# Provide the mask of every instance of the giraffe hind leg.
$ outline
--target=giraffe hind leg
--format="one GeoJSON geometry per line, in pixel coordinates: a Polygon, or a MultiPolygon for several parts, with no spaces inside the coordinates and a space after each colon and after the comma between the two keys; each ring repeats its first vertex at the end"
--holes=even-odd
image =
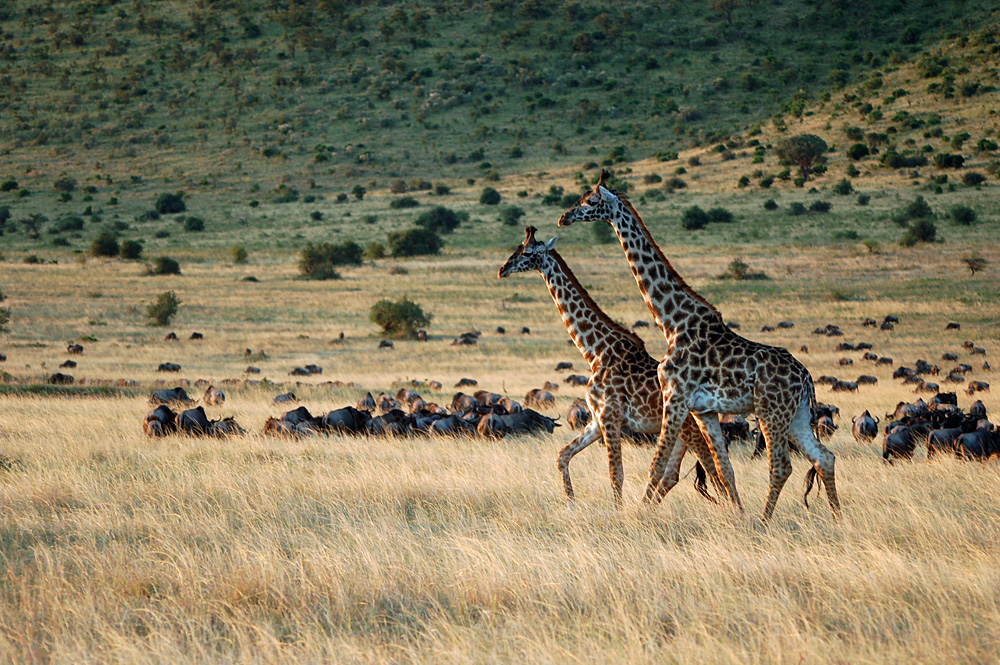
{"type": "Polygon", "coordinates": [[[781,421],[779,416],[772,419],[760,418],[760,426],[765,439],[770,465],[769,492],[762,519],[765,523],[769,521],[772,515],[781,491],[792,471],[788,447],[788,427],[786,423],[781,421]]]}
{"type": "Polygon", "coordinates": [[[718,476],[725,488],[726,494],[734,505],[742,511],[742,505],[736,487],[735,474],[728,456],[728,451],[725,439],[716,413],[705,413],[693,415],[704,438],[708,443],[712,457],[713,466],[717,470],[718,476]]]}
{"type": "Polygon", "coordinates": [[[810,409],[807,401],[803,400],[793,417],[789,433],[802,454],[806,456],[812,465],[806,476],[806,490],[804,498],[808,495],[814,478],[819,478],[826,491],[828,500],[835,517],[839,518],[841,514],[839,499],[836,489],[835,476],[835,457],[816,437],[812,429],[810,409]]]}
{"type": "Polygon", "coordinates": [[[693,450],[698,458],[695,468],[696,473],[695,488],[702,496],[714,503],[719,503],[708,491],[706,480],[710,478],[717,492],[722,496],[726,494],[725,488],[719,478],[712,456],[705,439],[693,416],[688,415],[682,426],[680,437],[689,449],[693,450]]]}

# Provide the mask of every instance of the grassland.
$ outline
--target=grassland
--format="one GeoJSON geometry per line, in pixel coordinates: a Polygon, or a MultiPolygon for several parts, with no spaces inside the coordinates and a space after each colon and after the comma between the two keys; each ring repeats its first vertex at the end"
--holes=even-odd
{"type": "MultiPolygon", "coordinates": [[[[1000,304],[996,284],[998,141],[995,4],[756,2],[738,6],[732,18],[701,4],[436,3],[431,6],[311,3],[66,2],[7,3],[0,15],[0,149],[0,207],[12,213],[0,236],[0,290],[12,319],[0,338],[0,558],[0,662],[61,663],[418,663],[427,662],[982,663],[999,661],[1000,466],[942,459],[884,466],[877,445],[860,446],[850,437],[850,418],[865,409],[880,415],[916,394],[836,343],[867,341],[898,365],[939,358],[973,339],[998,367],[1000,304]],[[809,512],[800,503],[801,459],[767,530],[757,520],[766,494],[767,468],[742,446],[733,452],[747,517],[703,502],[685,481],[655,510],[639,504],[651,450],[626,450],[625,510],[613,510],[603,449],[596,445],[574,461],[576,508],[566,509],[554,457],[573,433],[487,441],[263,438],[273,395],[292,389],[314,414],[355,402],[362,394],[437,379],[444,389],[416,388],[426,397],[447,404],[462,376],[517,399],[547,380],[561,383],[560,360],[584,369],[537,274],[495,278],[528,223],[559,239],[559,250],[601,307],[625,325],[649,318],[617,243],[606,244],[588,226],[555,227],[566,201],[592,183],[600,166],[610,168],[682,275],[748,337],[790,348],[815,376],[874,374],[880,383],[854,394],[817,393],[843,411],[832,440],[846,520],[835,524],[821,499],[809,512]],[[435,257],[369,259],[325,283],[300,279],[295,261],[304,242],[382,242],[436,204],[466,216],[435,257]],[[209,416],[234,415],[251,433],[231,440],[147,439],[139,427],[154,386],[226,381],[229,400],[209,416]],[[401,340],[385,351],[367,312],[376,299],[408,296],[433,315],[428,341],[401,340]],[[819,134],[831,148],[808,181],[797,187],[774,149],[783,137],[819,134]],[[903,211],[920,195],[929,203],[939,242],[902,247],[903,211]],[[144,243],[139,261],[91,257],[86,251],[101,230],[144,243]],[[147,326],[146,305],[170,289],[183,301],[169,328],[147,326]],[[690,207],[726,208],[736,220],[684,231],[681,216],[690,207]],[[85,345],[70,387],[46,386],[71,341],[85,345]],[[154,219],[148,213],[161,193],[183,191],[187,211],[154,219]],[[738,256],[769,280],[717,279],[738,256]],[[144,265],[160,255],[178,259],[182,275],[150,276],[144,265]],[[881,161],[886,152],[928,157],[928,165],[895,168],[881,161]],[[893,332],[861,327],[863,317],[900,316],[893,332]],[[476,347],[450,345],[469,328],[484,332],[476,347]],[[295,381],[288,371],[314,362],[324,373],[295,381]],[[962,154],[963,169],[938,167],[934,156],[962,154]],[[499,207],[478,202],[486,184],[502,193],[499,207]],[[857,141],[879,152],[853,161],[846,152],[857,141]],[[842,339],[810,334],[829,322],[844,328],[842,339]],[[973,209],[974,223],[953,223],[956,205],[973,209]],[[987,267],[971,276],[962,259],[979,255],[987,267]],[[525,213],[513,226],[499,218],[512,205],[525,213]],[[154,371],[167,360],[183,366],[176,376],[154,371]],[[204,231],[185,230],[190,215],[204,220],[204,231]],[[234,244],[249,250],[245,264],[233,261],[234,244]],[[824,200],[830,211],[792,214],[824,200]],[[757,332],[786,319],[794,329],[757,332]]],[[[563,414],[583,389],[563,385],[550,415],[563,414]]],[[[654,356],[666,351],[658,330],[638,329],[654,356]]],[[[977,355],[972,379],[992,381],[977,355]]],[[[981,396],[994,420],[1000,398],[981,396]]]]}

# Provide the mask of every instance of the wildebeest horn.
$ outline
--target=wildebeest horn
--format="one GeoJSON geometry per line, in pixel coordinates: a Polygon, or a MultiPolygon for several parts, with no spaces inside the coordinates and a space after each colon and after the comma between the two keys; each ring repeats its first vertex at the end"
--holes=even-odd
{"type": "Polygon", "coordinates": [[[855,422],[857,417],[853,417],[855,418],[852,418],[852,424],[856,423],[855,422]]]}

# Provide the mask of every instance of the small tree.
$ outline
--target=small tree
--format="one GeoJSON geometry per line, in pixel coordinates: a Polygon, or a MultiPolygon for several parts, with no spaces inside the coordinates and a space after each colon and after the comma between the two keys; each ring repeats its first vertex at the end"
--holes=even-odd
{"type": "Polygon", "coordinates": [[[152,274],[157,275],[180,275],[181,273],[180,267],[178,261],[169,257],[162,256],[156,258],[152,270],[152,274]]]}
{"type": "Polygon", "coordinates": [[[525,214],[524,210],[516,206],[507,206],[500,211],[500,221],[506,225],[516,226],[524,215],[525,214]]]}
{"type": "Polygon", "coordinates": [[[410,229],[404,231],[390,232],[387,237],[387,244],[392,256],[399,257],[437,254],[441,249],[443,242],[436,232],[430,229],[410,229]]]}
{"type": "Polygon", "coordinates": [[[448,208],[443,206],[436,206],[420,214],[417,218],[415,222],[417,226],[440,233],[450,233],[461,224],[461,216],[448,208]]]}
{"type": "Polygon", "coordinates": [[[89,252],[92,256],[117,256],[120,251],[119,243],[114,233],[109,230],[104,230],[92,241],[89,252]]]}
{"type": "Polygon", "coordinates": [[[177,312],[178,307],[181,303],[174,291],[168,291],[160,294],[154,303],[150,304],[147,308],[147,315],[151,321],[149,325],[164,326],[168,325],[177,312]]]}
{"type": "Polygon", "coordinates": [[[828,147],[826,142],[821,138],[812,134],[803,134],[784,139],[777,144],[775,151],[779,157],[798,166],[803,180],[807,180],[810,171],[816,159],[823,155],[828,147]]]}
{"type": "Polygon", "coordinates": [[[969,206],[963,205],[955,205],[949,210],[949,214],[954,224],[969,226],[977,221],[977,215],[974,209],[969,206]]]}
{"type": "Polygon", "coordinates": [[[420,306],[404,296],[394,302],[386,299],[380,300],[371,307],[369,317],[371,321],[380,327],[385,334],[397,337],[415,336],[417,330],[426,327],[432,319],[432,315],[424,313],[420,306]]]}
{"type": "Polygon", "coordinates": [[[119,250],[119,256],[124,259],[131,260],[136,260],[140,258],[143,250],[143,244],[134,240],[124,240],[121,244],[119,250]]]}
{"type": "Polygon", "coordinates": [[[704,228],[710,222],[710,217],[704,210],[697,206],[692,206],[684,211],[682,218],[682,227],[688,230],[696,230],[704,228]]]}
{"type": "Polygon", "coordinates": [[[354,186],[351,193],[358,201],[363,200],[365,195],[367,191],[365,187],[359,184],[354,186]]]}
{"type": "Polygon", "coordinates": [[[315,244],[309,243],[302,249],[299,264],[299,270],[303,277],[316,280],[335,279],[341,277],[334,267],[342,265],[360,265],[362,261],[363,248],[352,240],[341,244],[335,245],[328,243],[315,244]]]}
{"type": "Polygon", "coordinates": [[[187,206],[183,200],[183,193],[163,193],[157,199],[154,208],[160,214],[174,214],[184,212],[187,206]]]}
{"type": "Polygon", "coordinates": [[[488,205],[496,205],[500,203],[502,199],[501,194],[495,189],[491,187],[485,187],[482,192],[479,201],[481,204],[488,205]]]}

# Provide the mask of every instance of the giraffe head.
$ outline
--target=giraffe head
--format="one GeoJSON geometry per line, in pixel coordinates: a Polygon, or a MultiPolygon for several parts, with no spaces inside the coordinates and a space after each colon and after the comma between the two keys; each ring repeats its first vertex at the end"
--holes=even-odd
{"type": "Polygon", "coordinates": [[[577,222],[602,221],[608,221],[612,218],[619,199],[616,193],[606,187],[605,182],[611,175],[604,169],[594,189],[581,197],[579,201],[562,215],[558,221],[558,226],[567,226],[577,222]]]}
{"type": "Polygon", "coordinates": [[[537,230],[535,227],[530,226],[525,228],[526,238],[515,250],[498,272],[498,278],[504,278],[513,273],[535,270],[541,270],[550,251],[554,248],[557,238],[553,238],[546,242],[539,242],[535,240],[534,235],[537,230]]]}

